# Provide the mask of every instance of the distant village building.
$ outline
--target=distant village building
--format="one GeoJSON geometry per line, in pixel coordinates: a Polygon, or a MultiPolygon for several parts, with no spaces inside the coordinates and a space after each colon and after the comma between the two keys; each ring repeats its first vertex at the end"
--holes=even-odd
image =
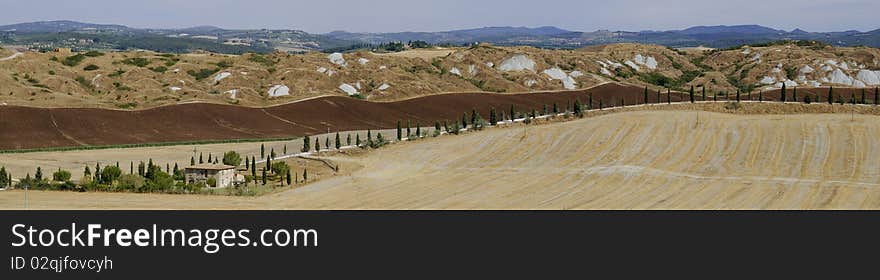
{"type": "Polygon", "coordinates": [[[60,47],[54,49],[54,52],[57,53],[64,55],[68,55],[72,53],[72,52],[71,48],[60,47]]]}
{"type": "Polygon", "coordinates": [[[199,183],[203,183],[207,184],[208,178],[214,178],[216,183],[216,187],[221,188],[233,186],[235,179],[235,168],[234,166],[219,164],[199,164],[191,166],[187,166],[184,171],[187,184],[199,183]]]}

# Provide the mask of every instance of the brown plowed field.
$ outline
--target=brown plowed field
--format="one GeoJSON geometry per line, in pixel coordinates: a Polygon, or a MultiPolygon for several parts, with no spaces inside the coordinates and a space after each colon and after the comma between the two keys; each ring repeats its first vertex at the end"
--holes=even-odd
{"type": "MultiPolygon", "coordinates": [[[[132,111],[85,108],[38,108],[0,105],[0,150],[91,145],[107,145],[209,140],[291,137],[335,131],[388,128],[394,128],[398,120],[418,121],[423,125],[431,125],[438,120],[459,120],[462,114],[476,108],[487,119],[490,108],[495,107],[499,112],[507,112],[512,104],[520,111],[531,110],[543,110],[543,106],[556,103],[562,108],[577,99],[586,103],[592,93],[594,103],[619,104],[620,100],[641,100],[643,88],[613,84],[606,84],[588,90],[578,91],[514,94],[464,93],[436,95],[388,103],[368,102],[346,97],[324,97],[271,107],[259,108],[203,103],[182,104],[132,111]]],[[[673,102],[681,99],[673,93],[673,102]]],[[[650,96],[656,100],[656,93],[650,96]]]]}
{"type": "MultiPolygon", "coordinates": [[[[393,128],[398,120],[409,120],[430,126],[434,121],[459,120],[462,114],[476,108],[487,119],[491,107],[506,113],[513,104],[518,111],[543,110],[544,105],[551,106],[556,102],[561,109],[578,98],[585,105],[592,93],[594,108],[598,108],[600,100],[605,107],[623,103],[630,105],[643,103],[643,88],[617,84],[605,84],[587,90],[517,94],[461,93],[435,95],[393,102],[370,102],[339,96],[324,97],[271,107],[260,108],[204,103],[183,104],[131,111],[88,108],[38,108],[0,105],[0,150],[93,145],[106,145],[212,140],[291,137],[336,131],[393,128]]],[[[827,88],[804,89],[798,89],[798,101],[807,93],[823,101],[827,100],[827,88]]],[[[854,94],[857,99],[861,98],[861,89],[835,88],[833,92],[847,100],[854,94]]],[[[779,90],[763,92],[764,101],[779,100],[779,90]]],[[[672,92],[670,101],[677,102],[689,99],[686,94],[672,92]]],[[[657,92],[652,91],[647,95],[650,103],[658,102],[657,92]]],[[[870,90],[865,93],[869,103],[873,102],[874,92],[870,90]]],[[[662,92],[659,102],[666,102],[666,93],[662,92]]],[[[758,101],[758,93],[754,92],[750,99],[758,101]]],[[[695,100],[700,101],[702,93],[698,92],[695,100]]],[[[740,98],[747,100],[749,95],[743,94],[740,98]]],[[[789,101],[792,93],[788,91],[789,101]]]]}

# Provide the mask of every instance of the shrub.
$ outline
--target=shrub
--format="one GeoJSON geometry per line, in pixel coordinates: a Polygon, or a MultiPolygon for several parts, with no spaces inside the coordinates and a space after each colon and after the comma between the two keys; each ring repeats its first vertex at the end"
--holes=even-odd
{"type": "Polygon", "coordinates": [[[86,56],[82,54],[78,54],[66,58],[61,62],[63,65],[72,67],[77,65],[81,62],[86,58],[86,56]]]}
{"type": "Polygon", "coordinates": [[[216,69],[202,69],[198,71],[192,70],[188,70],[187,73],[192,76],[197,80],[201,80],[206,78],[212,75],[220,70],[219,68],[214,68],[216,69]]]}
{"type": "Polygon", "coordinates": [[[53,173],[53,181],[64,182],[70,180],[72,174],[68,171],[59,169],[59,170],[53,173]]]}
{"type": "Polygon", "coordinates": [[[99,69],[98,65],[90,64],[83,68],[83,70],[88,71],[93,71],[99,69]]]}
{"type": "Polygon", "coordinates": [[[150,64],[150,61],[146,58],[138,57],[136,58],[128,58],[121,61],[122,63],[139,67],[144,67],[150,64]]]}
{"type": "Polygon", "coordinates": [[[229,151],[229,152],[224,153],[222,161],[224,165],[238,166],[241,162],[241,158],[239,154],[237,152],[233,151],[229,151]]]}

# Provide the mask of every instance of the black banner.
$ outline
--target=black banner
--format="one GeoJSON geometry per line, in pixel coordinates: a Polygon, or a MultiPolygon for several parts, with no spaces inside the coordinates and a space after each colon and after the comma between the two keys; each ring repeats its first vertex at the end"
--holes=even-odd
{"type": "Polygon", "coordinates": [[[204,279],[252,279],[272,276],[287,279],[302,277],[338,278],[342,276],[427,278],[442,277],[471,278],[476,276],[558,278],[565,276],[588,277],[600,272],[619,276],[668,276],[675,271],[694,273],[698,271],[759,277],[746,271],[769,269],[783,276],[807,274],[814,276],[835,264],[844,264],[847,269],[829,274],[839,276],[866,271],[876,263],[873,256],[880,250],[880,214],[876,212],[675,212],[655,211],[633,212],[605,211],[1,211],[4,267],[1,279],[155,279],[161,277],[204,279]]]}

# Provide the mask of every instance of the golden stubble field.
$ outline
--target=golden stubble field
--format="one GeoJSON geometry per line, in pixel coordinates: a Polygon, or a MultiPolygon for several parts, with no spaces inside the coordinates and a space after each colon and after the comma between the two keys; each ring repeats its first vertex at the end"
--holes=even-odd
{"type": "MultiPolygon", "coordinates": [[[[880,116],[852,114],[727,114],[702,111],[644,110],[616,113],[567,122],[527,126],[519,125],[456,136],[448,136],[392,145],[377,151],[351,156],[333,155],[329,159],[360,167],[355,170],[342,170],[339,175],[303,187],[258,197],[129,194],[115,193],[28,192],[29,207],[36,209],[441,209],[880,209],[880,143],[875,138],[880,132],[880,116]]],[[[24,191],[0,191],[0,209],[22,208],[24,191]]]]}

